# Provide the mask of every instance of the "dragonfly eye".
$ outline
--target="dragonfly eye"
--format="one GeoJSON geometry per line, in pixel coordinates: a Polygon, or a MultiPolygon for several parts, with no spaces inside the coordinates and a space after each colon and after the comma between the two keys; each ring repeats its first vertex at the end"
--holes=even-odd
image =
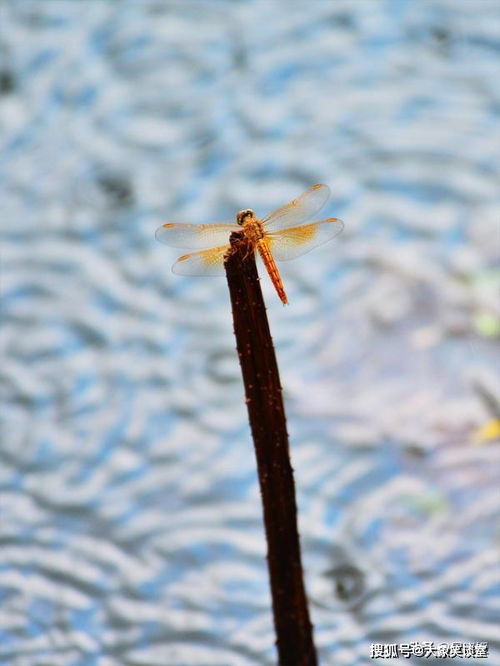
{"type": "Polygon", "coordinates": [[[236,219],[238,225],[243,226],[244,223],[248,217],[255,217],[255,214],[253,210],[249,209],[244,209],[237,214],[236,219]]]}

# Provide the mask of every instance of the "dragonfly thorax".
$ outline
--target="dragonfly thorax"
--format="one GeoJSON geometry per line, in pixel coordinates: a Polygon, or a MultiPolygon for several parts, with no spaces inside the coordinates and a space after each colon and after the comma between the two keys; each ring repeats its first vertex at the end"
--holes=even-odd
{"type": "Polygon", "coordinates": [[[265,234],[262,222],[256,218],[254,211],[250,209],[241,210],[237,215],[237,221],[238,225],[242,226],[245,235],[252,243],[256,243],[263,238],[265,234]]]}
{"type": "Polygon", "coordinates": [[[248,240],[254,245],[264,238],[265,234],[264,228],[262,222],[258,219],[254,217],[253,218],[249,217],[246,220],[243,226],[243,231],[248,240]]]}

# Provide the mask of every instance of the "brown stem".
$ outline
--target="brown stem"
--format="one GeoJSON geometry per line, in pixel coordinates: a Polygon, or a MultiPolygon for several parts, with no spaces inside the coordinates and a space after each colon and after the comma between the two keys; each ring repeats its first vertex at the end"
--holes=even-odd
{"type": "Polygon", "coordinates": [[[225,265],[231,300],[235,333],[245,389],[249,418],[256,454],[268,550],[268,561],[279,662],[280,666],[317,666],[317,660],[303,579],[293,472],[290,462],[286,421],[278,369],[252,248],[240,232],[231,235],[231,249],[226,258],[225,265]]]}

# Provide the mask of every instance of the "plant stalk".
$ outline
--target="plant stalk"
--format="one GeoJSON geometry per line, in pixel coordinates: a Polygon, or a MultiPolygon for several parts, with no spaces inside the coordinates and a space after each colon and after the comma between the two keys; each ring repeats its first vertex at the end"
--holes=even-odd
{"type": "Polygon", "coordinates": [[[303,578],[299,537],[297,526],[297,513],[293,472],[290,461],[287,428],[279,372],[256,267],[254,249],[241,232],[231,234],[231,249],[224,260],[231,300],[235,335],[244,384],[249,419],[256,453],[258,474],[263,504],[263,511],[268,553],[267,555],[277,647],[280,666],[317,666],[317,659],[303,578]]]}

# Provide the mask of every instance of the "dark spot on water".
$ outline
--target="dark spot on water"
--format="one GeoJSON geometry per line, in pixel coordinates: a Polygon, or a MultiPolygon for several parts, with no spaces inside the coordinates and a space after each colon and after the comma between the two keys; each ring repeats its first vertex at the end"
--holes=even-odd
{"type": "Polygon", "coordinates": [[[108,197],[114,206],[126,206],[130,204],[133,198],[133,194],[131,185],[128,179],[124,176],[108,173],[110,174],[101,174],[97,179],[98,184],[108,197]]]}
{"type": "Polygon", "coordinates": [[[416,443],[412,443],[407,446],[406,450],[408,457],[418,460],[424,459],[427,455],[427,451],[416,443]]]}
{"type": "Polygon", "coordinates": [[[341,27],[347,29],[353,29],[355,26],[355,21],[353,16],[351,13],[343,12],[339,12],[332,16],[330,20],[332,25],[341,27]]]}
{"type": "Polygon", "coordinates": [[[207,375],[216,382],[220,384],[233,384],[239,382],[239,377],[237,369],[237,365],[234,365],[234,356],[232,352],[224,350],[220,351],[215,351],[207,360],[207,375]]]}
{"type": "Polygon", "coordinates": [[[339,599],[344,602],[353,601],[359,598],[363,594],[365,587],[365,577],[362,571],[352,565],[346,564],[342,564],[328,571],[326,575],[333,580],[334,588],[334,592],[339,599]]]}
{"type": "Polygon", "coordinates": [[[16,88],[14,75],[8,70],[0,71],[0,95],[8,95],[16,88]]]}
{"type": "Polygon", "coordinates": [[[248,65],[248,52],[246,47],[240,40],[234,42],[234,47],[232,51],[233,64],[235,69],[241,70],[245,70],[248,65]]]}
{"type": "Polygon", "coordinates": [[[449,31],[445,28],[441,26],[434,26],[430,31],[430,33],[435,42],[441,45],[445,45],[449,43],[450,39],[450,35],[449,31]]]}
{"type": "Polygon", "coordinates": [[[408,34],[411,40],[419,43],[437,51],[444,55],[448,53],[454,42],[454,34],[444,25],[435,24],[433,25],[411,25],[408,29],[408,34]]]}

